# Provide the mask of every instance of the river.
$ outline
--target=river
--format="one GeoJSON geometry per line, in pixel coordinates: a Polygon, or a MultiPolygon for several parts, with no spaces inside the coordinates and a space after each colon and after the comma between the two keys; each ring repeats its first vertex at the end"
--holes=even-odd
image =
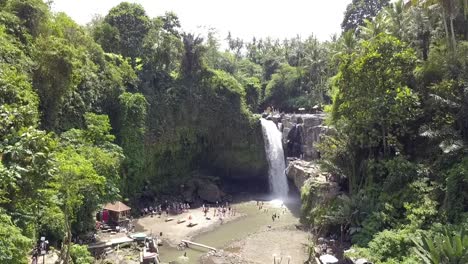
{"type": "MultiPolygon", "coordinates": [[[[283,207],[281,201],[277,200],[273,201],[268,201],[265,197],[261,197],[248,201],[240,201],[234,204],[239,213],[243,214],[243,216],[235,220],[226,223],[210,231],[195,236],[192,241],[220,249],[224,248],[236,241],[240,241],[259,232],[265,232],[284,227],[291,227],[298,223],[298,214],[300,204],[298,196],[288,198],[283,207]],[[264,200],[264,206],[262,210],[258,209],[256,200],[264,200]],[[280,218],[272,221],[272,216],[275,212],[280,218]]],[[[188,248],[182,251],[166,246],[160,247],[160,257],[163,263],[168,263],[175,261],[186,263],[200,263],[199,259],[203,254],[207,253],[207,250],[195,247],[188,248]],[[183,258],[184,253],[186,253],[187,258],[183,258]]],[[[283,252],[280,247],[277,251],[267,255],[269,259],[255,259],[261,263],[272,263],[272,255],[291,255],[291,253],[283,252]]],[[[291,241],[299,245],[308,241],[291,241]]],[[[302,258],[305,256],[292,256],[298,258],[302,258]]]]}

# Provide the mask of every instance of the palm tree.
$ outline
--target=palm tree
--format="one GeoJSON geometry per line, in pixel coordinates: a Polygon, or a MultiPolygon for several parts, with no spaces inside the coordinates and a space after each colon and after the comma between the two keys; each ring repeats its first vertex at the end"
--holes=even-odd
{"type": "Polygon", "coordinates": [[[344,32],[340,41],[340,47],[348,54],[352,53],[355,49],[357,44],[357,39],[356,41],[355,33],[353,30],[349,30],[349,31],[344,32]]]}
{"type": "Polygon", "coordinates": [[[387,28],[389,24],[388,18],[386,17],[381,13],[372,20],[369,20],[365,19],[364,21],[364,25],[359,27],[360,29],[360,34],[363,39],[365,39],[369,40],[374,38],[381,33],[385,33],[387,32],[387,28]]]}
{"type": "Polygon", "coordinates": [[[419,7],[414,7],[409,10],[405,14],[403,21],[405,25],[405,33],[403,39],[404,40],[412,44],[420,49],[422,53],[423,60],[426,61],[428,57],[429,48],[433,32],[432,27],[431,21],[433,20],[430,12],[426,9],[422,8],[418,6],[419,7]]]}
{"type": "Polygon", "coordinates": [[[183,38],[184,50],[184,54],[182,62],[182,73],[184,77],[192,78],[201,70],[203,66],[202,61],[202,56],[204,49],[202,45],[204,39],[199,36],[195,36],[194,34],[188,34],[184,33],[182,36],[183,38]]]}
{"type": "Polygon", "coordinates": [[[398,2],[392,3],[384,9],[384,14],[390,24],[390,30],[392,34],[400,39],[402,39],[404,32],[404,15],[405,5],[403,1],[404,0],[399,0],[398,2]]]}
{"type": "Polygon", "coordinates": [[[456,41],[454,28],[453,21],[457,16],[459,11],[463,9],[465,15],[468,15],[468,0],[412,0],[411,3],[414,6],[422,6],[428,8],[435,5],[439,5],[442,9],[442,17],[447,40],[448,46],[453,53],[456,49],[456,41]]]}
{"type": "Polygon", "coordinates": [[[354,52],[358,50],[358,40],[356,36],[356,34],[354,30],[350,30],[343,32],[339,39],[336,39],[330,42],[329,51],[330,49],[331,57],[331,62],[336,65],[338,65],[341,60],[342,59],[343,59],[345,55],[350,55],[354,52]]]}

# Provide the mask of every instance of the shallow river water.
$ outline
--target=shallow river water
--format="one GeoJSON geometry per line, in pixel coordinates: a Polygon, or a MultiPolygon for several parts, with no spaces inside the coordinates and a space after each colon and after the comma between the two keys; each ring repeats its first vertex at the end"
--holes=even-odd
{"type": "MultiPolygon", "coordinates": [[[[211,231],[206,232],[194,237],[192,241],[220,249],[225,247],[234,241],[242,239],[255,232],[267,229],[269,225],[273,228],[283,226],[290,225],[298,222],[298,212],[300,204],[298,197],[290,197],[283,208],[281,201],[272,201],[264,200],[264,208],[268,208],[267,212],[264,210],[260,211],[256,205],[256,201],[240,202],[234,205],[238,211],[245,216],[226,223],[211,231]],[[275,212],[281,217],[275,221],[272,221],[272,216],[275,212]]],[[[169,263],[172,261],[176,261],[180,263],[199,263],[199,259],[203,254],[207,253],[207,249],[199,248],[192,246],[182,251],[163,245],[160,249],[160,258],[163,263],[169,263]],[[185,251],[188,258],[183,258],[185,251]]]]}

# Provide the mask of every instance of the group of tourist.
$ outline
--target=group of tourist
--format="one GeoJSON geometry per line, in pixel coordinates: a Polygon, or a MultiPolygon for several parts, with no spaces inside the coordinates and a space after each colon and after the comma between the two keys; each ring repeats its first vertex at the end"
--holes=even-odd
{"type": "Polygon", "coordinates": [[[164,204],[164,207],[160,204],[153,207],[153,206],[146,207],[141,209],[141,216],[143,216],[150,215],[151,217],[155,214],[159,215],[160,216],[164,213],[165,213],[167,217],[169,214],[180,214],[186,212],[190,209],[190,207],[189,203],[175,202],[170,203],[166,200],[164,204]]]}
{"type": "MultiPolygon", "coordinates": [[[[256,204],[258,210],[262,211],[262,208],[264,212],[268,212],[268,209],[266,208],[264,208],[264,202],[257,201],[256,204]]],[[[280,217],[280,213],[276,212],[272,214],[272,219],[273,223],[277,218],[279,220],[280,217]]],[[[281,213],[284,214],[286,213],[286,208],[284,204],[285,203],[281,204],[281,213]]]]}
{"type": "Polygon", "coordinates": [[[264,202],[256,201],[256,205],[260,211],[261,209],[262,211],[264,204],[264,202]]]}
{"type": "MultiPolygon", "coordinates": [[[[236,212],[236,209],[229,204],[229,202],[224,203],[226,204],[221,204],[218,202],[216,202],[216,206],[213,209],[213,217],[219,217],[220,219],[221,220],[227,216],[235,216],[236,212]]],[[[203,205],[202,209],[206,217],[209,211],[209,206],[207,206],[203,205]]]]}
{"type": "MultiPolygon", "coordinates": [[[[166,201],[163,206],[161,204],[154,206],[145,207],[141,209],[141,216],[145,216],[148,215],[153,216],[154,214],[161,215],[165,213],[167,217],[170,214],[180,214],[186,212],[191,208],[189,204],[185,203],[177,202],[169,203],[166,201]]],[[[235,216],[237,210],[231,206],[229,202],[221,203],[217,201],[216,204],[211,207],[207,204],[203,204],[201,208],[202,212],[203,212],[205,217],[207,217],[209,212],[212,207],[213,211],[213,217],[218,217],[235,216]]]]}

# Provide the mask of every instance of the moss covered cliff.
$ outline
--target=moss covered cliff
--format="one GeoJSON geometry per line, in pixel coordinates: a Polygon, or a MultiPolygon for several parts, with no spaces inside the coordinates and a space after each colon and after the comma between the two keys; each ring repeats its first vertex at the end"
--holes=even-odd
{"type": "Polygon", "coordinates": [[[264,146],[261,127],[258,116],[252,114],[248,109],[245,103],[245,91],[236,79],[222,71],[205,70],[200,76],[190,82],[172,79],[156,78],[150,73],[145,78],[142,85],[144,94],[148,102],[147,126],[144,141],[143,170],[127,184],[132,185],[127,191],[137,191],[143,189],[142,193],[151,196],[163,193],[172,193],[180,191],[180,186],[191,177],[193,171],[205,171],[222,179],[251,180],[267,179],[267,164],[264,151],[264,146]]]}

